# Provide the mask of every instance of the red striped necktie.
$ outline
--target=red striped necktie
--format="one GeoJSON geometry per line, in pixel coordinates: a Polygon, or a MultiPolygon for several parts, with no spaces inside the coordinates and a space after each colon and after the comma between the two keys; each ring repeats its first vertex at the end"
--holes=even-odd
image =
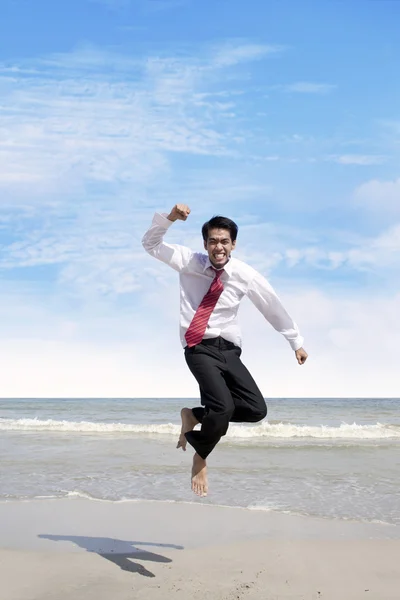
{"type": "Polygon", "coordinates": [[[224,288],[223,284],[220,279],[224,269],[217,270],[212,267],[215,272],[215,277],[208,291],[203,298],[185,334],[185,338],[189,347],[199,344],[202,340],[210,317],[224,288]]]}

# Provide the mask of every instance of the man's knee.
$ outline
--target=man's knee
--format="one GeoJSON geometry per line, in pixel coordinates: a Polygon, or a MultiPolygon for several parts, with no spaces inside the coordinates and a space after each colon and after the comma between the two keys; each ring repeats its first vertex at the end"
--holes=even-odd
{"type": "Polygon", "coordinates": [[[266,404],[261,408],[260,413],[260,419],[258,420],[263,420],[267,415],[267,408],[266,404]]]}
{"type": "Polygon", "coordinates": [[[254,411],[254,416],[255,422],[257,422],[263,420],[267,415],[267,406],[265,402],[264,398],[260,397],[260,400],[257,407],[254,411]]]}

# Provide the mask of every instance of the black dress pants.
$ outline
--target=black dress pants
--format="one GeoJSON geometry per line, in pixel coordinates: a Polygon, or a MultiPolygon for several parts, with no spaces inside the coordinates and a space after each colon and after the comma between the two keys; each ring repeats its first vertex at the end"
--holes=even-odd
{"type": "Polygon", "coordinates": [[[193,409],[193,414],[201,424],[201,430],[188,432],[186,438],[188,442],[202,458],[206,459],[221,438],[226,434],[230,422],[259,422],[267,415],[267,407],[264,399],[254,380],[240,359],[242,349],[220,337],[204,340],[199,344],[190,348],[185,347],[185,358],[189,368],[200,386],[201,406],[193,409]]]}

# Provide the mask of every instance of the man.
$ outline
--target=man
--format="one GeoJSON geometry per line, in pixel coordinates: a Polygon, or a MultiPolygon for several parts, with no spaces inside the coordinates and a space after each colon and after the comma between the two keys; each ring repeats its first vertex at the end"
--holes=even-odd
{"type": "Polygon", "coordinates": [[[155,214],[150,228],[143,237],[142,243],[148,253],[172,267],[180,273],[180,331],[187,364],[199,385],[202,406],[191,409],[183,408],[181,412],[182,428],[177,447],[186,450],[187,441],[195,450],[192,471],[192,489],[198,496],[206,496],[208,491],[206,459],[218,442],[226,433],[230,422],[257,422],[265,418],[267,411],[265,400],[249,372],[240,360],[241,350],[241,338],[237,317],[240,301],[246,295],[276,330],[288,340],[300,365],[306,361],[308,355],[303,348],[303,341],[296,324],[286,312],[274,291],[265,278],[250,266],[232,257],[231,252],[235,249],[238,226],[228,218],[216,216],[203,225],[202,232],[206,254],[196,253],[186,247],[164,242],[164,234],[176,219],[185,221],[190,213],[189,207],[183,204],[176,204],[168,215],[155,214]],[[200,422],[201,430],[193,430],[200,422]]]}

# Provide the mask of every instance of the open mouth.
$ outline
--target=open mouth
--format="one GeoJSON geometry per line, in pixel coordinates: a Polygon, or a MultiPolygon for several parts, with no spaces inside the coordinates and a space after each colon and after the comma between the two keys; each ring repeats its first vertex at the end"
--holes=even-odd
{"type": "Polygon", "coordinates": [[[213,255],[216,260],[220,260],[225,258],[225,253],[218,253],[213,255]]]}

